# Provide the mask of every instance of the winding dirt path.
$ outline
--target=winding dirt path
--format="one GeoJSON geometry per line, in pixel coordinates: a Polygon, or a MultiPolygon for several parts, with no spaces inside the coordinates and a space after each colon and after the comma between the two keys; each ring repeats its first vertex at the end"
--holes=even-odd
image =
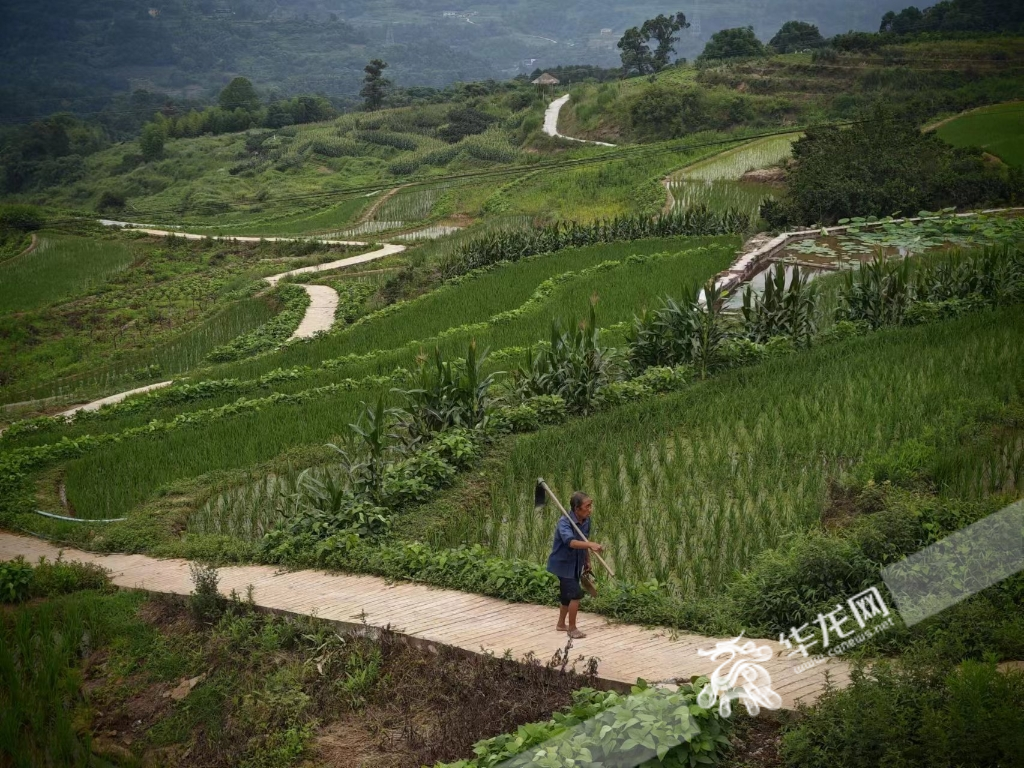
{"type": "Polygon", "coordinates": [[[361,214],[352,226],[356,227],[371,220],[384,204],[402,190],[412,185],[404,184],[389,190],[378,198],[368,209],[361,214]]]}
{"type": "MultiPolygon", "coordinates": [[[[305,570],[285,573],[276,567],[253,565],[221,568],[219,588],[226,596],[232,589],[244,595],[249,584],[254,587],[254,601],[260,608],[291,615],[315,615],[351,631],[387,627],[428,647],[438,643],[478,654],[491,653],[500,656],[508,650],[517,660],[531,653],[544,661],[565,645],[565,635],[555,631],[556,609],[542,606],[510,603],[498,599],[404,582],[392,583],[376,577],[305,570]]],[[[713,648],[717,642],[732,640],[610,622],[599,615],[580,613],[579,625],[589,636],[574,642],[573,653],[599,658],[598,677],[606,686],[619,688],[634,684],[638,678],[658,682],[709,674],[722,662],[698,655],[698,650],[713,648]]],[[[140,555],[99,555],[73,549],[60,549],[41,540],[0,532],[0,561],[22,556],[31,563],[43,556],[54,560],[62,551],[64,560],[93,563],[110,570],[113,583],[122,588],[185,595],[193,590],[188,560],[156,559],[140,555]]],[[[753,643],[770,648],[772,657],[759,663],[771,677],[771,688],[781,697],[783,709],[794,709],[798,699],[811,704],[824,689],[826,669],[835,685],[841,687],[849,684],[849,666],[833,659],[804,672],[795,671],[803,656],[786,657],[787,650],[775,640],[761,639],[753,643]]]]}
{"type": "Polygon", "coordinates": [[[544,133],[550,136],[581,143],[609,147],[613,147],[617,145],[604,142],[589,140],[567,136],[558,132],[557,128],[560,112],[562,108],[570,99],[570,95],[567,94],[550,103],[546,110],[543,129],[544,133]]]}

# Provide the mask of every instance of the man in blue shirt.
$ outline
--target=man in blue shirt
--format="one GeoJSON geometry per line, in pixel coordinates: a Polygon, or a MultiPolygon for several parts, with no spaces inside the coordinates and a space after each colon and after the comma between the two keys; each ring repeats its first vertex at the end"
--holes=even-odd
{"type": "MultiPolygon", "coordinates": [[[[579,535],[565,516],[561,516],[556,528],[552,550],[547,563],[547,570],[559,578],[561,603],[557,631],[567,632],[571,638],[578,639],[586,636],[575,627],[580,600],[583,595],[580,580],[583,573],[590,570],[590,551],[601,552],[602,546],[594,542],[586,541],[579,535]]],[[[570,514],[583,535],[589,539],[592,501],[585,493],[575,491],[570,500],[570,514]]]]}

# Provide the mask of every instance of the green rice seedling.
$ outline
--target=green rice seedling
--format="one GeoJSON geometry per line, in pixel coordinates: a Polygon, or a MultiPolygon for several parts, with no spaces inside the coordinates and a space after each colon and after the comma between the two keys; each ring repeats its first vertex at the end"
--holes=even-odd
{"type": "Polygon", "coordinates": [[[16,611],[0,627],[0,673],[5,684],[0,690],[0,739],[12,764],[86,765],[97,761],[91,751],[89,733],[84,734],[69,703],[79,696],[81,658],[130,626],[142,598],[140,594],[123,593],[112,597],[84,593],[48,601],[16,611]]]}
{"type": "Polygon", "coordinates": [[[405,242],[406,241],[432,240],[448,236],[457,232],[462,231],[460,227],[445,225],[432,225],[412,232],[396,235],[393,239],[405,242]]]}
{"type": "Polygon", "coordinates": [[[120,240],[103,240],[45,232],[39,234],[39,244],[32,252],[19,255],[0,264],[0,314],[31,309],[44,306],[59,300],[88,293],[113,275],[129,266],[138,256],[137,247],[120,240]]]}
{"type": "Polygon", "coordinates": [[[1024,133],[1024,113],[1018,101],[1006,104],[994,105],[974,110],[957,118],[942,124],[936,132],[941,139],[955,146],[965,146],[980,147],[999,158],[1009,165],[1024,166],[1024,150],[1021,146],[1020,138],[1024,133]]]}
{"type": "Polygon", "coordinates": [[[747,171],[765,168],[777,164],[790,157],[792,144],[801,134],[794,133],[782,136],[771,137],[748,143],[734,149],[731,149],[694,164],[674,174],[673,178],[709,181],[728,180],[737,180],[747,171]]]}
{"type": "Polygon", "coordinates": [[[753,218],[757,215],[763,202],[776,195],[777,190],[764,184],[731,180],[710,180],[685,178],[666,182],[671,199],[673,210],[685,210],[696,207],[703,206],[715,211],[740,210],[753,218]]]}
{"type": "MultiPolygon", "coordinates": [[[[562,495],[581,487],[595,498],[594,538],[606,545],[620,576],[635,581],[667,574],[669,583],[681,595],[709,595],[720,589],[735,569],[743,569],[765,548],[778,545],[787,534],[817,523],[826,503],[830,483],[862,458],[880,453],[906,440],[934,440],[954,447],[958,430],[991,402],[1019,403],[1024,393],[1024,309],[1016,306],[946,322],[880,332],[796,354],[699,383],[681,393],[617,409],[517,438],[505,465],[490,479],[486,503],[465,511],[456,498],[444,507],[462,537],[468,530],[457,521],[465,514],[488,517],[486,544],[504,556],[543,560],[549,547],[550,525],[523,525],[520,511],[529,507],[534,477],[545,476],[562,495]],[[582,457],[587,470],[577,470],[582,457]]],[[[951,460],[944,476],[976,493],[1006,490],[1019,476],[1023,449],[1018,440],[994,452],[979,451],[976,458],[957,449],[969,468],[959,470],[951,460]]],[[[447,545],[446,522],[433,530],[433,544],[447,545]]]]}
{"type": "Polygon", "coordinates": [[[160,489],[177,480],[189,479],[220,470],[238,469],[263,463],[296,446],[317,446],[340,442],[357,413],[360,403],[375,399],[381,391],[388,398],[396,398],[385,385],[343,392],[332,396],[296,404],[278,405],[192,427],[186,427],[152,437],[143,437],[105,446],[67,465],[65,482],[69,501],[83,519],[120,517],[152,497],[160,489]]]}
{"type": "Polygon", "coordinates": [[[0,399],[10,402],[42,398],[88,397],[96,393],[107,393],[130,389],[151,381],[172,377],[202,365],[212,350],[259,327],[275,316],[274,306],[263,298],[249,297],[231,303],[202,323],[182,334],[150,349],[125,356],[109,364],[83,374],[65,377],[57,381],[26,388],[0,390],[0,399]]]}
{"type": "MultiPolygon", "coordinates": [[[[418,342],[432,346],[437,343],[436,336],[452,327],[474,325],[502,312],[514,309],[525,303],[544,280],[571,271],[581,271],[610,260],[623,260],[632,255],[686,252],[707,245],[720,246],[708,254],[695,255],[683,272],[668,267],[651,276],[648,284],[653,284],[669,272],[669,285],[676,285],[685,277],[702,280],[727,266],[739,241],[736,237],[718,238],[660,238],[568,249],[507,265],[428,294],[413,302],[397,306],[379,318],[372,318],[326,337],[290,347],[252,362],[221,366],[216,369],[216,377],[251,379],[276,369],[302,365],[317,365],[322,360],[389,349],[418,342]]],[[[560,307],[553,315],[570,318],[582,316],[595,289],[600,295],[600,322],[611,323],[609,289],[614,283],[606,273],[597,275],[573,288],[580,304],[560,307]]],[[[479,343],[494,350],[517,343],[524,346],[546,337],[551,316],[539,311],[534,315],[539,331],[519,334],[520,342],[507,343],[508,336],[479,343]]],[[[651,289],[636,284],[623,286],[622,319],[628,319],[637,305],[648,301],[651,289]]],[[[356,377],[363,375],[347,367],[338,370],[342,375],[356,377]]],[[[458,337],[462,346],[478,332],[474,331],[458,337]]],[[[384,363],[406,364],[383,360],[372,364],[374,373],[384,363]]],[[[417,346],[403,360],[411,360],[419,350],[417,346]]]]}

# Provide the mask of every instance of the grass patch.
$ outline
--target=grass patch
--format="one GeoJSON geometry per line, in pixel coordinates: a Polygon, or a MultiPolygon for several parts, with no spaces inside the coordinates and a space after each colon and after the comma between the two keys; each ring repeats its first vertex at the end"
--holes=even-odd
{"type": "Polygon", "coordinates": [[[86,294],[95,288],[111,275],[128,267],[141,254],[131,244],[120,240],[88,238],[42,231],[39,235],[39,244],[32,252],[12,258],[0,265],[0,314],[38,308],[68,297],[86,294]]]}
{"type": "Polygon", "coordinates": [[[1024,166],[1024,102],[1017,101],[980,108],[958,117],[941,125],[937,130],[938,135],[947,142],[959,147],[972,146],[979,147],[1003,160],[1007,165],[1024,166]]]}

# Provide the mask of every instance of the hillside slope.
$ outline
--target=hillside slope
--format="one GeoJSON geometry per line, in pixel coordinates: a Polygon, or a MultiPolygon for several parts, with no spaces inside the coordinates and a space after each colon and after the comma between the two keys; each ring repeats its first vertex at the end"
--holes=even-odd
{"type": "MultiPolygon", "coordinates": [[[[337,97],[356,97],[365,61],[378,56],[390,61],[392,77],[401,85],[443,86],[458,80],[499,78],[559,64],[585,63],[618,66],[616,41],[624,29],[666,10],[661,3],[579,0],[554,6],[534,0],[501,3],[473,0],[454,6],[441,0],[404,4],[375,0],[369,2],[310,0],[141,1],[55,0],[27,3],[3,0],[0,40],[4,66],[0,68],[0,117],[15,119],[66,110],[84,114],[105,108],[111,96],[141,88],[178,97],[211,97],[236,74],[248,75],[260,88],[286,93],[315,92],[337,97]]],[[[816,23],[827,33],[873,28],[888,5],[880,0],[844,7],[820,0],[788,0],[752,13],[748,2],[729,0],[697,13],[695,26],[678,45],[679,54],[690,58],[700,52],[708,34],[722,27],[753,24],[761,35],[770,37],[785,20],[798,17],[816,23]]]]}

